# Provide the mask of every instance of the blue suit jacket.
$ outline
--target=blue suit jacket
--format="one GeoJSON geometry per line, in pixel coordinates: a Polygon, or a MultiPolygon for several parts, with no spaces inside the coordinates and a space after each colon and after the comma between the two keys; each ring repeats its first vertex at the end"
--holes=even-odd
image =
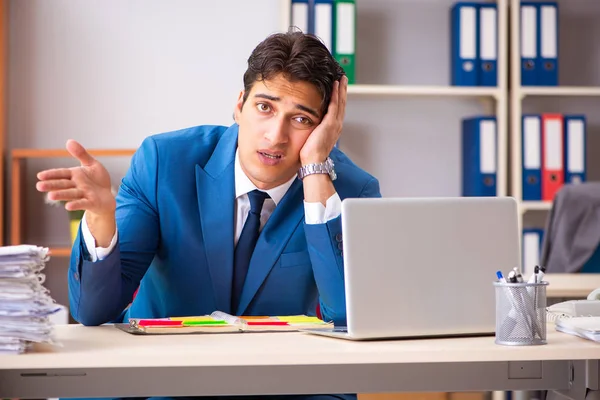
{"type": "MultiPolygon", "coordinates": [[[[117,198],[116,218],[118,229],[118,243],[108,257],[101,261],[91,262],[80,232],[74,244],[69,269],[69,293],[71,314],[85,326],[125,320],[130,317],[155,317],[202,315],[218,310],[239,315],[274,315],[315,314],[318,304],[324,319],[344,325],[346,317],[340,217],[323,224],[309,225],[304,223],[303,187],[300,179],[295,181],[276,208],[261,232],[237,310],[230,310],[234,246],[234,218],[235,204],[234,165],[238,127],[203,126],[152,136],[146,139],[133,157],[128,171],[121,184],[117,198]],[[139,285],[139,291],[131,305],[127,307],[139,285]]],[[[337,148],[331,154],[339,178],[333,183],[341,199],[349,197],[380,197],[378,181],[355,165],[337,148]]]]}

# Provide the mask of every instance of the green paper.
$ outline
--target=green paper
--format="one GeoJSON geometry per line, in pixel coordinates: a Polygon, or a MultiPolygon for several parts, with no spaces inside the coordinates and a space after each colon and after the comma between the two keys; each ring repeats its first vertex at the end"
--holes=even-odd
{"type": "Polygon", "coordinates": [[[226,321],[219,320],[209,321],[204,320],[196,321],[191,320],[193,321],[185,321],[183,322],[183,326],[187,326],[208,325],[227,325],[226,321]]]}

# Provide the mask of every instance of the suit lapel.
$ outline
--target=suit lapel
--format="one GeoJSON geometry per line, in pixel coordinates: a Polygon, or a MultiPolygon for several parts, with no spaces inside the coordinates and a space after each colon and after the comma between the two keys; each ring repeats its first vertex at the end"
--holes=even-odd
{"type": "MultiPolygon", "coordinates": [[[[235,178],[234,173],[234,164],[237,141],[237,124],[225,131],[213,154],[204,168],[196,164],[196,183],[200,218],[208,268],[212,282],[215,298],[216,308],[224,312],[231,312],[231,289],[234,247],[235,178]]],[[[202,255],[189,254],[191,260],[202,255]]]]}
{"type": "Polygon", "coordinates": [[[296,179],[274,211],[260,234],[252,257],[244,287],[242,291],[239,307],[235,310],[237,315],[243,315],[250,303],[276,262],[294,231],[304,216],[303,198],[303,187],[301,181],[296,179]]]}

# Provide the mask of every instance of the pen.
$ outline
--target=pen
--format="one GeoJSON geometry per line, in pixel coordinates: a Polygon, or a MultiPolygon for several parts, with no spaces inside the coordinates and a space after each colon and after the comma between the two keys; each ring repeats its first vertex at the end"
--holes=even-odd
{"type": "Polygon", "coordinates": [[[544,267],[539,267],[539,271],[537,275],[538,275],[537,282],[542,282],[544,277],[546,268],[544,267]]]}
{"type": "Polygon", "coordinates": [[[523,282],[523,277],[518,267],[514,267],[513,270],[515,273],[515,277],[516,275],[517,282],[523,282]]]}
{"type": "MultiPolygon", "coordinates": [[[[510,335],[514,329],[517,324],[517,320],[516,318],[517,314],[515,308],[514,299],[509,289],[505,287],[504,289],[507,296],[512,306],[507,316],[502,325],[501,330],[506,332],[510,335]]],[[[501,271],[497,271],[496,274],[498,281],[504,284],[507,283],[501,271]]]]}
{"type": "Polygon", "coordinates": [[[498,281],[502,283],[506,283],[506,281],[501,271],[497,271],[496,274],[498,281]]]}
{"type": "MultiPolygon", "coordinates": [[[[539,332],[536,321],[534,315],[531,315],[533,310],[531,310],[531,303],[527,301],[527,296],[518,288],[514,288],[517,290],[514,294],[515,300],[518,305],[520,310],[525,313],[524,318],[526,323],[529,327],[531,333],[534,338],[536,334],[536,331],[539,332]]],[[[518,271],[518,269],[514,269],[509,272],[508,277],[508,281],[511,283],[522,283],[522,277],[518,271]]]]}
{"type": "Polygon", "coordinates": [[[537,275],[539,271],[539,266],[536,265],[534,269],[534,272],[530,277],[528,281],[528,283],[538,283],[537,280],[537,275]]]}

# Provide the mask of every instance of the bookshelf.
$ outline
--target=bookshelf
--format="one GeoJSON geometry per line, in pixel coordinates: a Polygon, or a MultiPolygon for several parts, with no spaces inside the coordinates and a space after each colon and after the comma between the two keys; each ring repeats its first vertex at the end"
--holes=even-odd
{"type": "MultiPolygon", "coordinates": [[[[529,211],[546,212],[552,209],[552,201],[523,201],[522,184],[522,172],[523,168],[521,156],[522,152],[522,117],[524,113],[524,101],[541,101],[538,114],[546,112],[555,112],[562,113],[566,100],[573,101],[589,101],[600,100],[600,87],[599,82],[593,82],[589,85],[575,85],[563,84],[564,78],[560,73],[567,59],[564,55],[565,46],[561,46],[561,37],[566,31],[562,25],[561,20],[570,11],[569,7],[577,9],[584,3],[558,1],[558,16],[559,24],[558,28],[559,42],[559,86],[521,86],[521,62],[520,55],[521,37],[520,33],[521,17],[520,12],[513,12],[510,16],[510,34],[511,40],[510,67],[510,92],[509,96],[510,106],[510,183],[509,194],[518,201],[520,212],[520,228],[527,227],[526,216],[529,211]]],[[[512,10],[520,10],[520,0],[510,0],[512,10]]],[[[596,18],[593,7],[588,4],[592,18],[596,18]]],[[[586,114],[589,118],[589,113],[582,111],[576,113],[586,114]]],[[[586,13],[586,10],[576,10],[580,13],[586,13]]],[[[588,125],[588,139],[590,134],[588,125]]],[[[587,165],[589,173],[589,160],[587,165]]]]}
{"type": "MultiPolygon", "coordinates": [[[[31,159],[56,158],[66,158],[73,157],[64,149],[13,149],[11,152],[11,161],[12,165],[11,176],[11,206],[12,208],[10,226],[10,244],[15,245],[22,244],[24,236],[23,227],[24,223],[23,210],[22,206],[24,203],[24,188],[32,183],[26,182],[24,171],[26,166],[26,161],[31,159]]],[[[95,157],[131,157],[134,153],[136,149],[88,149],[88,152],[95,157]]],[[[50,255],[54,257],[69,257],[71,253],[71,246],[67,247],[50,247],[50,255]]]]}
{"type": "Polygon", "coordinates": [[[8,17],[9,5],[7,0],[0,0],[0,93],[2,94],[0,97],[0,245],[3,245],[5,241],[5,187],[5,155],[8,119],[7,116],[7,97],[8,57],[8,17]]]}
{"type": "Polygon", "coordinates": [[[516,94],[521,100],[528,96],[583,96],[600,96],[600,87],[571,87],[567,86],[549,87],[521,87],[520,85],[514,89],[516,94]]]}
{"type": "MultiPolygon", "coordinates": [[[[414,166],[424,161],[415,160],[412,164],[401,154],[393,154],[393,148],[407,148],[401,143],[410,142],[415,154],[425,150],[418,147],[431,147],[425,140],[413,139],[421,129],[438,131],[447,144],[454,147],[460,140],[461,118],[476,115],[494,115],[497,119],[497,196],[508,195],[508,60],[508,18],[509,0],[491,1],[498,4],[498,41],[497,46],[498,64],[498,83],[496,87],[466,86],[453,86],[449,84],[449,56],[450,44],[448,40],[450,9],[454,1],[429,2],[377,0],[373,2],[357,2],[356,71],[356,83],[349,85],[345,128],[340,139],[340,148],[367,170],[379,178],[384,196],[398,197],[411,196],[451,196],[460,195],[459,160],[447,154],[438,161],[442,165],[447,158],[451,164],[441,173],[434,173],[433,168],[414,166]],[[402,114],[435,113],[437,109],[444,114],[440,119],[432,118],[428,127],[403,120],[402,114]],[[434,177],[430,183],[412,187],[410,183],[401,186],[398,182],[403,181],[402,172],[420,170],[422,183],[430,179],[427,175],[434,177]],[[418,44],[419,35],[428,35],[427,43],[436,42],[431,51],[413,51],[418,44]],[[426,13],[437,26],[436,30],[424,29],[415,22],[419,18],[424,18],[426,13]],[[371,49],[377,39],[383,40],[388,53],[378,53],[371,49]],[[446,175],[445,182],[456,182],[455,186],[434,187],[446,175]],[[409,131],[390,138],[389,128],[409,131]],[[375,154],[391,163],[387,169],[380,160],[368,159],[375,154]],[[416,43],[402,42],[397,39],[414,35],[416,43]],[[417,57],[421,60],[416,67],[407,61],[417,57]],[[429,67],[429,58],[435,58],[436,69],[429,67]],[[446,113],[447,104],[460,111],[446,113]],[[377,110],[367,117],[371,109],[377,109],[380,103],[383,111],[377,110]],[[428,110],[428,105],[436,103],[436,110],[428,110]],[[424,69],[422,74],[414,73],[419,68],[424,69]],[[400,110],[390,112],[396,105],[400,110]],[[390,121],[393,112],[395,122],[390,121]],[[442,53],[445,60],[439,60],[442,53]],[[395,52],[389,48],[399,48],[395,52]],[[378,62],[367,62],[374,59],[378,62]]],[[[407,181],[420,179],[413,174],[407,181]]]]}
{"type": "Polygon", "coordinates": [[[355,96],[363,95],[380,96],[434,96],[457,97],[492,98],[502,102],[503,96],[502,91],[497,88],[477,87],[430,86],[392,85],[360,84],[354,84],[348,86],[348,96],[355,96]]]}

